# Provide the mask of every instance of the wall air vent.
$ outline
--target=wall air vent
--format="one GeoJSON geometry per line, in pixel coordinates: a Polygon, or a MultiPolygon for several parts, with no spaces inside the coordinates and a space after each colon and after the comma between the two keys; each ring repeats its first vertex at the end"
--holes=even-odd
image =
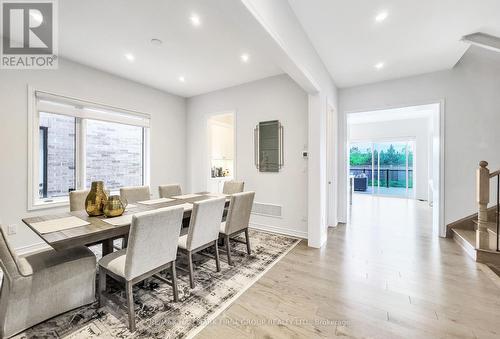
{"type": "Polygon", "coordinates": [[[271,204],[266,203],[254,202],[252,210],[252,214],[265,216],[272,217],[281,218],[282,216],[282,207],[281,205],[271,204]]]}

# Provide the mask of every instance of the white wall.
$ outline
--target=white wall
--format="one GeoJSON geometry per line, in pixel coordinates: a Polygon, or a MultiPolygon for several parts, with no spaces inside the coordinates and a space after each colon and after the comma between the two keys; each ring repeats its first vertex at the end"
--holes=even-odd
{"type": "Polygon", "coordinates": [[[349,124],[349,139],[351,142],[360,141],[382,141],[385,139],[400,139],[415,138],[415,143],[416,153],[414,153],[415,161],[415,166],[414,170],[415,176],[415,199],[428,200],[429,170],[429,145],[430,123],[429,118],[419,118],[417,119],[410,119],[349,124]]]}
{"type": "MultiPolygon", "coordinates": [[[[344,118],[345,112],[354,111],[367,111],[384,108],[408,106],[418,104],[444,101],[445,173],[444,178],[445,220],[446,224],[476,212],[475,193],[475,171],[480,160],[487,160],[492,170],[500,169],[500,153],[498,149],[500,142],[500,134],[497,129],[500,124],[500,54],[475,47],[471,47],[454,69],[401,79],[340,90],[340,111],[344,118]]],[[[340,164],[339,171],[341,175],[339,192],[345,192],[346,173],[340,164]]],[[[342,199],[339,211],[345,221],[346,201],[342,199]]],[[[344,142],[340,147],[342,159],[339,164],[345,163],[344,142]]],[[[342,142],[345,138],[345,127],[339,137],[342,142]]]]}
{"type": "MultiPolygon", "coordinates": [[[[314,247],[320,247],[327,241],[327,181],[337,182],[336,172],[327,173],[327,162],[336,163],[335,156],[327,156],[326,138],[327,114],[327,107],[328,103],[332,105],[337,113],[337,89],[326,68],[295,15],[287,0],[241,0],[244,4],[285,54],[287,58],[279,58],[278,64],[309,94],[308,103],[308,145],[309,149],[308,172],[308,245],[314,247]]],[[[333,143],[337,146],[337,130],[335,125],[333,143]]],[[[332,208],[336,208],[337,204],[335,200],[332,208]]],[[[337,116],[333,117],[337,121],[337,116]]]]}
{"type": "Polygon", "coordinates": [[[245,189],[256,191],[255,202],[269,203],[283,206],[283,219],[252,215],[252,226],[303,237],[307,237],[307,224],[303,219],[307,214],[307,160],[302,159],[301,152],[307,144],[308,104],[307,94],[287,75],[281,75],[226,89],[190,98],[187,102],[187,120],[188,166],[187,191],[202,191],[206,189],[209,166],[207,120],[211,114],[229,111],[235,111],[236,155],[236,178],[245,181],[245,189]],[[284,127],[284,168],[278,173],[260,173],[254,166],[254,129],[259,121],[280,120],[284,127]]]}
{"type": "Polygon", "coordinates": [[[35,213],[27,213],[27,184],[28,170],[27,165],[28,137],[27,86],[60,94],[151,114],[151,186],[155,194],[157,185],[172,182],[185,183],[185,124],[185,99],[90,68],[65,60],[60,60],[58,70],[0,70],[0,157],[1,161],[0,172],[0,220],[4,225],[18,224],[18,233],[11,237],[12,244],[18,248],[40,243],[41,239],[22,224],[21,218],[38,214],[45,214],[68,209],[50,210],[42,210],[35,213]]]}

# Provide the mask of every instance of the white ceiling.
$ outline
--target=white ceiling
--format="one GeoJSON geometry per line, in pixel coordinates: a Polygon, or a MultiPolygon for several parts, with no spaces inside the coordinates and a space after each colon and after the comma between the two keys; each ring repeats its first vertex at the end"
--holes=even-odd
{"type": "Polygon", "coordinates": [[[266,57],[265,52],[234,23],[237,18],[229,18],[215,1],[197,0],[151,0],[147,1],[99,0],[59,0],[59,54],[65,58],[176,94],[188,97],[283,73],[279,67],[266,57]],[[196,28],[190,23],[191,13],[199,14],[201,25],[196,28]],[[243,53],[248,53],[251,61],[243,64],[239,57],[243,53]],[[157,46],[150,43],[151,38],[158,38],[163,41],[163,45],[157,46]],[[135,59],[132,63],[124,55],[128,53],[134,54],[135,59]],[[184,83],[179,81],[180,75],[186,79],[184,83]]]}
{"type": "Polygon", "coordinates": [[[466,51],[468,45],[459,41],[463,35],[480,31],[500,37],[500,0],[330,0],[289,0],[290,4],[337,85],[341,88],[452,68],[466,51]],[[379,23],[375,22],[375,16],[382,11],[387,11],[388,15],[386,20],[379,23]],[[384,61],[384,69],[376,70],[373,65],[384,61]]]}

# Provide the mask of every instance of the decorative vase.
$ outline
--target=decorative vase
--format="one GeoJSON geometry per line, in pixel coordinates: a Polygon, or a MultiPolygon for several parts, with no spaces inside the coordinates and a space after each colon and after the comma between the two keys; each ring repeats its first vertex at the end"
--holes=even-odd
{"type": "Polygon", "coordinates": [[[122,215],[125,211],[127,204],[127,203],[126,199],[122,198],[118,195],[113,195],[109,197],[104,205],[104,209],[103,211],[105,216],[108,217],[116,217],[122,215]]]}
{"type": "Polygon", "coordinates": [[[108,196],[104,189],[104,185],[103,181],[96,181],[91,183],[91,189],[86,199],[85,203],[85,207],[86,211],[89,216],[98,216],[103,215],[104,211],[104,206],[108,198],[108,196]]]}

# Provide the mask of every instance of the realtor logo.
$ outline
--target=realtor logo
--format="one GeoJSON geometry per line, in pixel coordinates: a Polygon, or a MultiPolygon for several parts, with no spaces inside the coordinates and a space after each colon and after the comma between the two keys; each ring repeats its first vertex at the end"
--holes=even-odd
{"type": "Polygon", "coordinates": [[[10,69],[48,69],[57,68],[56,13],[56,5],[55,0],[45,0],[28,2],[11,0],[1,0],[1,15],[2,23],[1,27],[2,43],[0,67],[10,69]]]}

